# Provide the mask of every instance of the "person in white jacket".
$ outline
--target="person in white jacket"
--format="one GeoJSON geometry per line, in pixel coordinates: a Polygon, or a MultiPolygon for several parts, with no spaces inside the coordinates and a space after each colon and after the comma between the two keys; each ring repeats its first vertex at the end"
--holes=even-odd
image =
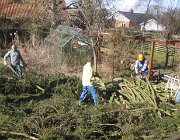
{"type": "Polygon", "coordinates": [[[91,65],[91,60],[88,60],[86,64],[84,65],[83,69],[82,82],[83,90],[81,94],[79,104],[83,103],[87,95],[88,90],[90,92],[92,96],[94,101],[94,105],[97,105],[98,103],[98,98],[97,93],[94,86],[93,85],[91,80],[93,73],[93,71],[91,65]]]}

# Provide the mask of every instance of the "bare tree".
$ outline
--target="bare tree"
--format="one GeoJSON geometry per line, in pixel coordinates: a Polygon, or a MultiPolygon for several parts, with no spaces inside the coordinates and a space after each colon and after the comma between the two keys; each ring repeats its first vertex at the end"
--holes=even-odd
{"type": "Polygon", "coordinates": [[[162,21],[164,25],[165,25],[168,32],[172,34],[177,34],[180,27],[180,18],[179,20],[180,14],[180,9],[176,9],[168,8],[168,9],[167,11],[163,13],[162,17],[162,21]]]}
{"type": "Polygon", "coordinates": [[[153,14],[159,22],[163,23],[163,25],[165,25],[168,32],[172,33],[176,33],[176,31],[178,27],[179,22],[178,17],[179,17],[178,8],[180,1],[180,0],[176,1],[172,0],[169,0],[169,4],[167,0],[138,0],[136,7],[141,7],[141,9],[145,9],[146,16],[144,24],[145,22],[146,24],[147,17],[151,14],[153,14]],[[162,5],[164,4],[162,3],[166,3],[166,7],[162,5]]]}
{"type": "Polygon", "coordinates": [[[139,8],[144,9],[145,13],[144,19],[143,24],[144,22],[144,27],[146,25],[147,21],[154,11],[156,11],[156,16],[158,13],[158,17],[159,15],[160,10],[159,6],[162,1],[163,0],[138,0],[136,4],[136,8],[137,8],[141,7],[139,8]]]}
{"type": "Polygon", "coordinates": [[[81,20],[85,23],[88,28],[94,28],[98,29],[99,27],[104,28],[104,23],[106,15],[107,17],[107,12],[103,6],[103,4],[102,0],[75,0],[73,3],[74,7],[78,13],[80,15],[78,15],[80,19],[81,20]]]}
{"type": "Polygon", "coordinates": [[[76,16],[73,15],[72,17],[75,22],[73,23],[76,23],[72,26],[82,27],[83,24],[83,29],[87,29],[86,30],[89,34],[91,37],[91,44],[88,44],[92,47],[93,51],[94,60],[95,72],[97,71],[97,53],[99,48],[97,48],[96,40],[100,40],[97,38],[101,37],[101,32],[104,28],[105,26],[105,22],[107,14],[107,12],[103,6],[103,1],[101,0],[74,0],[71,4],[75,10],[77,14],[76,16]]]}
{"type": "MultiPolygon", "coordinates": [[[[162,13],[162,17],[161,19],[162,23],[166,26],[167,33],[166,31],[165,38],[167,43],[169,43],[168,42],[171,38],[171,34],[177,34],[179,29],[180,29],[180,9],[178,9],[178,6],[179,0],[178,1],[176,4],[175,1],[170,0],[170,2],[168,6],[167,4],[167,9],[162,13]]],[[[167,67],[168,63],[169,53],[169,49],[167,44],[166,44],[165,59],[165,67],[167,67]]]]}
{"type": "Polygon", "coordinates": [[[48,10],[51,15],[51,23],[53,27],[55,27],[60,24],[62,24],[62,22],[66,20],[68,15],[67,14],[66,10],[64,9],[66,9],[66,5],[65,0],[45,0],[43,3],[44,7],[48,10]]]}

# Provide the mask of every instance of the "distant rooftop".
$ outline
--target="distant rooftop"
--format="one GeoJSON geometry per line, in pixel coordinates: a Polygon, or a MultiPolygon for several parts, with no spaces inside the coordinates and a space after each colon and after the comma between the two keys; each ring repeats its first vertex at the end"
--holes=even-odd
{"type": "MultiPolygon", "coordinates": [[[[35,15],[39,15],[37,14],[44,16],[48,14],[49,10],[47,9],[45,9],[44,5],[43,7],[44,3],[44,0],[25,0],[22,2],[14,2],[14,0],[0,0],[0,18],[11,19],[22,18],[35,15]]],[[[62,7],[60,4],[60,9],[62,9],[61,6],[62,8],[65,4],[66,3],[62,1],[62,7]]]]}
{"type": "Polygon", "coordinates": [[[41,12],[44,13],[45,11],[46,10],[41,7],[43,6],[39,6],[42,4],[43,0],[34,0],[33,2],[29,1],[30,2],[16,3],[11,1],[13,0],[1,0],[0,5],[0,18],[6,18],[4,19],[11,18],[9,19],[14,18],[20,18],[29,16],[33,14],[37,14],[41,12]]]}
{"type": "Polygon", "coordinates": [[[134,13],[132,9],[130,12],[118,11],[118,12],[122,14],[131,21],[136,22],[138,24],[142,23],[142,21],[149,19],[153,19],[155,18],[151,15],[143,13],[134,13]]]}

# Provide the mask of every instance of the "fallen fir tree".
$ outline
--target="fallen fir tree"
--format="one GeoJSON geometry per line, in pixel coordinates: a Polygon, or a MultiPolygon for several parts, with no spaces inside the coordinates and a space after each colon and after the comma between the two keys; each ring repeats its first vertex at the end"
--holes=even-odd
{"type": "Polygon", "coordinates": [[[106,83],[102,81],[94,79],[99,94],[100,104],[96,107],[92,105],[92,101],[89,95],[84,105],[80,106],[78,105],[78,101],[81,91],[81,80],[76,77],[70,77],[63,74],[46,77],[32,73],[25,76],[22,80],[18,81],[13,79],[9,79],[5,77],[1,77],[0,91],[1,89],[0,100],[1,104],[0,113],[0,137],[3,139],[28,139],[32,138],[37,139],[99,139],[168,139],[180,133],[180,123],[179,119],[180,115],[180,108],[179,104],[174,104],[173,99],[167,97],[168,93],[164,89],[164,83],[160,83],[156,86],[148,81],[144,81],[140,80],[136,81],[134,79],[118,78],[114,79],[112,82],[106,83]]]}

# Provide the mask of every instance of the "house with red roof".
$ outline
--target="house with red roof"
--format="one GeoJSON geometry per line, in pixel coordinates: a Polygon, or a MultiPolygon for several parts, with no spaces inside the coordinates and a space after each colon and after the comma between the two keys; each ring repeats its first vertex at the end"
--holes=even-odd
{"type": "Polygon", "coordinates": [[[152,15],[144,13],[133,13],[135,12],[131,9],[129,12],[119,11],[115,13],[113,13],[109,19],[111,18],[112,19],[114,23],[114,27],[118,27],[131,28],[142,30],[144,29],[146,30],[150,30],[161,31],[165,30],[165,26],[164,26],[156,21],[156,20],[152,15]]]}
{"type": "Polygon", "coordinates": [[[9,0],[0,0],[0,32],[1,30],[0,38],[4,38],[5,42],[10,42],[13,34],[18,32],[19,33],[23,31],[21,30],[26,30],[28,29],[31,33],[36,28],[41,29],[45,28],[49,28],[52,23],[54,18],[59,24],[59,21],[62,21],[67,19],[67,14],[66,10],[63,9],[66,5],[65,1],[63,0],[57,3],[56,2],[56,7],[54,8],[51,3],[47,3],[47,1],[43,0],[23,0],[23,2],[19,1],[9,0]],[[4,37],[6,33],[7,37],[4,37]],[[11,33],[11,37],[9,36],[11,33]]]}

